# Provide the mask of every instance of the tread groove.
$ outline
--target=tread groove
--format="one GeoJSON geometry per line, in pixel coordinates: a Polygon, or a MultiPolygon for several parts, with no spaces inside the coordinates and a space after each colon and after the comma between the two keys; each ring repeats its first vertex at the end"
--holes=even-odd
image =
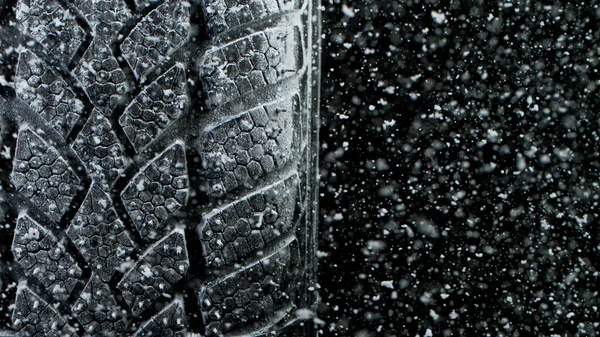
{"type": "Polygon", "coordinates": [[[68,9],[75,14],[75,19],[78,25],[84,30],[85,36],[80,46],[75,52],[69,61],[67,69],[69,70],[73,70],[80,60],[91,44],[93,39],[92,30],[87,20],[81,15],[80,11],[73,7],[69,1],[61,0],[57,0],[63,7],[68,9]]]}

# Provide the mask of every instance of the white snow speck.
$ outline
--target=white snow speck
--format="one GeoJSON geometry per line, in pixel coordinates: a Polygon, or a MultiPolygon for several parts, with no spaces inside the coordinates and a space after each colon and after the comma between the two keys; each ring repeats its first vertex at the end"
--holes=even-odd
{"type": "Polygon", "coordinates": [[[388,128],[389,127],[393,127],[396,123],[397,122],[393,119],[389,120],[384,120],[383,127],[384,130],[388,128]]]}
{"type": "Polygon", "coordinates": [[[355,16],[354,9],[350,7],[349,7],[345,4],[343,4],[342,7],[342,13],[347,17],[352,18],[355,16]]]}
{"type": "Polygon", "coordinates": [[[431,11],[431,16],[434,21],[438,24],[443,24],[447,22],[445,14],[442,12],[431,11]]]}
{"type": "Polygon", "coordinates": [[[393,289],[394,289],[393,282],[392,280],[387,280],[389,281],[383,281],[381,282],[381,286],[386,288],[393,289]]]}

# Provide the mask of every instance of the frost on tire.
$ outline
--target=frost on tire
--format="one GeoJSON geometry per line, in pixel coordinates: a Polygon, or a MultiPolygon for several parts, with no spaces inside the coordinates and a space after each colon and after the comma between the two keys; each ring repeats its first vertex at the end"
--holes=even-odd
{"type": "Polygon", "coordinates": [[[186,320],[183,302],[181,299],[176,299],[148,321],[143,324],[133,336],[134,337],[166,336],[173,337],[186,337],[186,320]]]}
{"type": "Polygon", "coordinates": [[[237,335],[250,333],[246,329],[261,330],[269,327],[291,309],[295,288],[296,275],[297,243],[293,241],[276,252],[255,263],[250,265],[231,275],[217,280],[208,285],[199,292],[199,304],[202,310],[203,319],[206,324],[205,336],[237,335]]]}
{"type": "Polygon", "coordinates": [[[170,69],[142,91],[125,110],[124,114],[120,117],[119,122],[128,138],[138,152],[155,139],[161,132],[182,115],[187,108],[188,104],[188,97],[185,73],[185,69],[180,65],[176,65],[170,69]]]}
{"type": "Polygon", "coordinates": [[[52,337],[76,337],[76,332],[58,312],[54,307],[45,301],[26,285],[19,285],[17,292],[14,311],[12,317],[13,324],[20,333],[19,336],[52,337]]]}
{"type": "Polygon", "coordinates": [[[17,24],[22,31],[31,36],[59,60],[70,60],[85,38],[85,32],[76,22],[74,13],[67,9],[62,7],[59,1],[55,0],[19,0],[16,6],[16,14],[17,24]]]}
{"type": "Polygon", "coordinates": [[[118,306],[116,301],[108,286],[93,272],[90,279],[77,300],[72,307],[74,315],[83,327],[86,334],[91,336],[102,335],[122,335],[126,330],[128,325],[124,318],[124,310],[118,306]]]}
{"type": "Polygon", "coordinates": [[[175,229],[168,235],[150,247],[132,269],[124,275],[118,286],[122,293],[125,301],[132,311],[134,315],[138,316],[160,297],[164,293],[168,293],[172,286],[183,278],[187,272],[189,265],[185,236],[183,230],[175,229]]]}
{"type": "Polygon", "coordinates": [[[90,177],[104,189],[108,190],[116,179],[121,175],[124,170],[126,163],[123,153],[124,151],[123,147],[119,141],[112,125],[109,120],[96,109],[94,110],[72,145],[73,150],[75,151],[83,163],[90,177]]]}
{"type": "Polygon", "coordinates": [[[67,230],[67,234],[77,247],[96,275],[104,282],[108,282],[133,249],[134,244],[125,230],[125,226],[118,217],[109,195],[96,184],[92,184],[82,204],[67,230]]]}
{"type": "Polygon", "coordinates": [[[198,236],[201,242],[207,265],[211,271],[216,272],[226,266],[230,266],[258,253],[267,245],[280,239],[293,228],[295,208],[298,201],[298,177],[294,174],[286,179],[251,194],[222,208],[216,209],[205,215],[202,222],[197,228],[198,236]]]}
{"type": "Polygon", "coordinates": [[[294,118],[298,111],[298,97],[294,95],[250,110],[222,123],[208,128],[204,136],[200,151],[201,157],[209,187],[208,193],[213,196],[221,196],[226,193],[263,177],[267,174],[281,168],[290,161],[292,153],[292,145],[294,137],[294,118]]]}
{"type": "Polygon", "coordinates": [[[207,104],[213,107],[267,86],[276,84],[285,78],[292,76],[298,73],[302,65],[302,53],[301,42],[298,27],[294,26],[289,28],[275,28],[259,32],[221,46],[209,50],[199,62],[199,73],[207,99],[207,104]]]}
{"type": "Polygon", "coordinates": [[[153,240],[161,232],[166,221],[170,215],[178,210],[187,202],[189,181],[184,147],[182,143],[176,142],[146,166],[130,181],[121,194],[121,198],[126,209],[141,237],[145,240],[153,240]]]}
{"type": "Polygon", "coordinates": [[[64,80],[49,66],[31,52],[26,50],[20,54],[15,78],[15,87],[17,96],[28,104],[34,111],[38,113],[65,139],[84,111],[84,106],[64,80]]]}
{"type": "Polygon", "coordinates": [[[63,158],[59,155],[58,151],[47,143],[39,135],[26,128],[22,128],[18,136],[11,180],[17,190],[32,201],[35,206],[52,220],[58,222],[63,214],[68,210],[72,200],[77,192],[81,188],[79,179],[63,158]]]}
{"type": "Polygon", "coordinates": [[[181,47],[187,40],[190,28],[189,19],[189,3],[177,0],[168,0],[152,11],[140,21],[121,45],[121,49],[123,56],[133,70],[135,76],[143,82],[145,76],[157,66],[164,62],[173,52],[181,47]]]}
{"type": "Polygon", "coordinates": [[[22,268],[26,270],[28,276],[35,277],[48,291],[52,297],[59,301],[65,301],[73,290],[82,274],[82,270],[78,267],[71,254],[66,251],[64,246],[59,243],[58,239],[45,228],[40,225],[27,216],[23,216],[18,219],[14,234],[12,246],[12,251],[16,260],[22,268]]]}

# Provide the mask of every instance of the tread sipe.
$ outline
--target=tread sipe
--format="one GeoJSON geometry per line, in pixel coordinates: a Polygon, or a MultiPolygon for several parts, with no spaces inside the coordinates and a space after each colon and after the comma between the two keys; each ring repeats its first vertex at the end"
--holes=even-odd
{"type": "Polygon", "coordinates": [[[0,336],[306,336],[314,333],[305,311],[315,309],[315,223],[316,143],[318,84],[318,18],[316,2],[305,0],[11,0],[0,6],[0,69],[4,75],[0,84],[0,336]]]}

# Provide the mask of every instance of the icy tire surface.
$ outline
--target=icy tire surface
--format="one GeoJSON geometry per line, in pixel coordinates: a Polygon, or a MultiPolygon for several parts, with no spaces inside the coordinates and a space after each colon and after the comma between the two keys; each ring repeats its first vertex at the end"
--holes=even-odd
{"type": "Polygon", "coordinates": [[[0,289],[0,334],[20,336],[279,336],[305,318],[296,315],[297,309],[314,309],[314,299],[307,293],[315,264],[312,217],[314,178],[313,92],[312,71],[313,5],[301,0],[134,0],[8,0],[0,11],[12,24],[0,28],[0,43],[7,43],[0,68],[4,72],[0,95],[0,212],[4,226],[0,230],[0,289]]]}

